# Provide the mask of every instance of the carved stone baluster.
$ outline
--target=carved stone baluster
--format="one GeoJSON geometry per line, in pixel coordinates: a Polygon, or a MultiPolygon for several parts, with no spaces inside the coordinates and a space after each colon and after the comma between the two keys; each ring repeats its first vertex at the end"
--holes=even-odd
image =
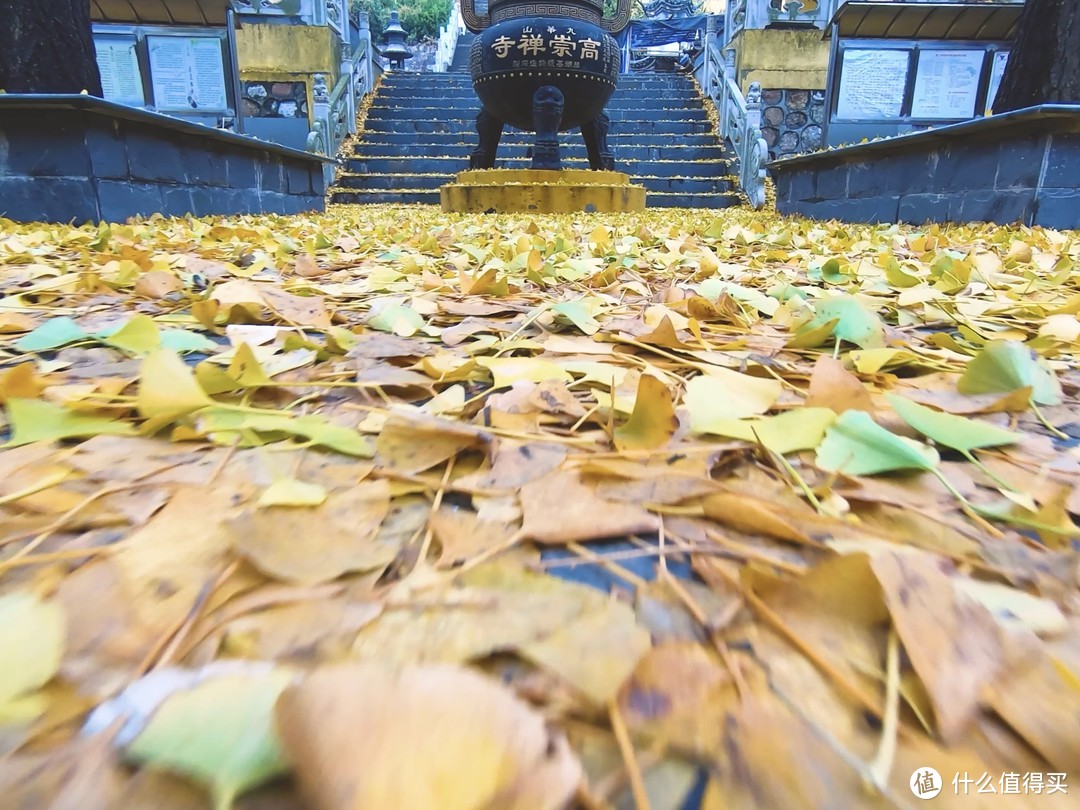
{"type": "Polygon", "coordinates": [[[754,208],[761,208],[765,202],[765,178],[766,172],[764,165],[767,160],[767,144],[762,136],[761,128],[762,112],[762,90],[759,82],[751,82],[746,98],[746,122],[744,132],[743,152],[741,159],[742,186],[754,208]]]}

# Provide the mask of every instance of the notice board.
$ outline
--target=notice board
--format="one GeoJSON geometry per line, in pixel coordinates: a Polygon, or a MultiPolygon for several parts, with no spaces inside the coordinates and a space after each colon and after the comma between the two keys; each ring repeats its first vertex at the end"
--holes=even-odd
{"type": "Polygon", "coordinates": [[[980,49],[920,49],[918,57],[918,63],[912,100],[911,117],[917,119],[933,119],[960,120],[974,117],[979,86],[986,52],[980,49]]]}
{"type": "Polygon", "coordinates": [[[909,50],[863,49],[845,49],[843,56],[836,113],[836,117],[844,119],[868,119],[873,120],[897,118],[901,115],[909,67],[909,50]]]}
{"type": "Polygon", "coordinates": [[[224,112],[229,108],[223,58],[222,41],[219,37],[179,36],[147,36],[151,82],[155,107],[162,111],[183,111],[224,112]]]}

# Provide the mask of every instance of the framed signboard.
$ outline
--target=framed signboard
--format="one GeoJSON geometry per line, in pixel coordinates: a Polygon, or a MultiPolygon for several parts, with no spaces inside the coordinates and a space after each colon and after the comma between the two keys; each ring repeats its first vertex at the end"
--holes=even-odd
{"type": "Polygon", "coordinates": [[[142,76],[137,49],[137,40],[133,37],[129,39],[107,38],[95,38],[95,45],[97,60],[102,82],[103,95],[106,100],[133,106],[144,106],[146,102],[142,76]]]}
{"type": "Polygon", "coordinates": [[[897,118],[901,116],[910,61],[909,50],[869,49],[845,49],[843,55],[836,111],[836,118],[859,120],[863,119],[876,120],[897,118]]]}
{"type": "Polygon", "coordinates": [[[981,49],[920,49],[912,99],[911,117],[915,119],[961,120],[974,117],[981,75],[986,52],[981,49]]]}
{"type": "Polygon", "coordinates": [[[214,36],[146,36],[154,105],[160,111],[224,112],[229,108],[221,38],[214,36]]]}

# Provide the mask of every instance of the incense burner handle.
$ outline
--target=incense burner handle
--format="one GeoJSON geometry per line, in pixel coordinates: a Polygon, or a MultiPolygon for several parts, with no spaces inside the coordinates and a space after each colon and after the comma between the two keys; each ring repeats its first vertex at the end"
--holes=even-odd
{"type": "MultiPolygon", "coordinates": [[[[604,30],[610,34],[616,34],[624,29],[630,20],[632,0],[618,0],[615,16],[610,18],[605,17],[601,19],[601,24],[604,30]]],[[[473,0],[462,0],[463,4],[473,0]]]]}
{"type": "MultiPolygon", "coordinates": [[[[475,0],[460,0],[460,9],[463,21],[467,29],[473,33],[477,33],[489,27],[491,23],[491,19],[489,14],[476,14],[475,0]]],[[[622,1],[624,0],[620,0],[620,9],[622,1]]],[[[630,0],[626,0],[627,4],[630,0]]]]}

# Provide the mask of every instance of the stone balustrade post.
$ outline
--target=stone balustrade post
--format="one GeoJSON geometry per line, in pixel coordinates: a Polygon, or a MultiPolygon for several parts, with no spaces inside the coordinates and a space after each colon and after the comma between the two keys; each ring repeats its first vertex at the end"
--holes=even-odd
{"type": "Polygon", "coordinates": [[[322,131],[326,140],[325,146],[328,154],[331,147],[329,140],[331,132],[330,109],[330,94],[325,75],[320,73],[313,76],[312,93],[312,123],[321,123],[322,131]]]}

